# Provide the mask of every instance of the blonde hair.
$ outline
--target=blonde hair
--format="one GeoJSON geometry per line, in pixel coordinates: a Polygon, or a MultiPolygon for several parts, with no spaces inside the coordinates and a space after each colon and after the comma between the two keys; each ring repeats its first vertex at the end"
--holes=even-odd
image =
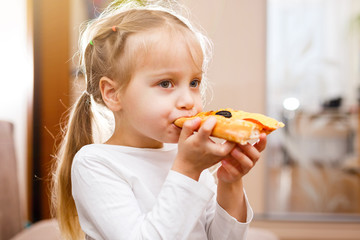
{"type": "Polygon", "coordinates": [[[211,54],[211,43],[204,35],[190,24],[187,19],[178,14],[179,9],[184,10],[174,1],[162,1],[145,5],[139,1],[130,1],[120,4],[116,0],[97,18],[86,23],[83,28],[79,43],[79,61],[80,69],[86,80],[86,89],[73,106],[70,113],[61,146],[56,158],[56,163],[53,178],[52,201],[54,211],[62,234],[65,239],[83,239],[84,235],[80,226],[71,187],[71,168],[74,155],[85,145],[94,143],[94,118],[97,113],[92,110],[94,104],[105,106],[99,87],[100,78],[105,76],[119,82],[121,88],[125,88],[130,80],[133,69],[134,57],[126,53],[127,38],[131,35],[147,31],[151,29],[169,26],[193,33],[200,44],[202,51],[203,63],[202,68],[205,73],[211,54]]]}

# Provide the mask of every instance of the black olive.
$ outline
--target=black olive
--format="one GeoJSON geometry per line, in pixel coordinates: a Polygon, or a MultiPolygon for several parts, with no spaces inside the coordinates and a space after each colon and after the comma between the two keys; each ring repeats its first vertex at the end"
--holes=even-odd
{"type": "Polygon", "coordinates": [[[232,116],[231,112],[227,111],[219,111],[214,114],[216,115],[220,115],[225,117],[226,118],[231,118],[232,116]]]}

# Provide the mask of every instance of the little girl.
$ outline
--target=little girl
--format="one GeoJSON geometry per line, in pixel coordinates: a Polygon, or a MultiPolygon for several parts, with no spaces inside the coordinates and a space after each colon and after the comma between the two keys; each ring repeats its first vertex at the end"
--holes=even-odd
{"type": "Polygon", "coordinates": [[[236,145],[230,142],[216,143],[209,138],[216,121],[212,117],[200,127],[200,119],[187,121],[182,130],[173,123],[178,117],[191,116],[202,110],[202,98],[205,83],[204,74],[208,60],[208,42],[204,35],[194,29],[187,20],[168,9],[158,6],[119,5],[113,2],[97,19],[90,22],[82,35],[81,62],[87,90],[80,96],[71,113],[67,130],[59,156],[54,180],[54,201],[61,231],[66,239],[170,239],[245,239],[248,226],[254,215],[243,190],[242,177],[254,166],[266,144],[266,137],[262,135],[256,145],[236,145]],[[97,128],[105,131],[105,127],[98,126],[94,116],[100,114],[92,109],[100,104],[112,111],[114,123],[111,135],[104,143],[94,143],[97,128]],[[214,183],[213,175],[206,169],[221,161],[221,166],[217,171],[218,185],[214,183]]]}

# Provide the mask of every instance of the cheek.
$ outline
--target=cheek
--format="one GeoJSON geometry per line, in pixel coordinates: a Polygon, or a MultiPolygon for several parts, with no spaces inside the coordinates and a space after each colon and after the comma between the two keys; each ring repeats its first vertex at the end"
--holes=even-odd
{"type": "Polygon", "coordinates": [[[196,108],[197,112],[201,112],[203,109],[203,102],[201,96],[199,96],[199,97],[196,101],[195,106],[195,110],[196,108]]]}
{"type": "Polygon", "coordinates": [[[143,101],[140,105],[138,101],[134,107],[134,111],[135,109],[138,111],[135,115],[135,121],[139,122],[140,124],[143,123],[150,126],[155,125],[160,121],[160,119],[164,117],[165,113],[164,109],[162,106],[163,103],[158,103],[155,101],[151,101],[151,99],[147,101],[143,101]]]}
{"type": "Polygon", "coordinates": [[[201,101],[195,108],[199,111],[199,112],[203,110],[203,106],[201,101]]]}

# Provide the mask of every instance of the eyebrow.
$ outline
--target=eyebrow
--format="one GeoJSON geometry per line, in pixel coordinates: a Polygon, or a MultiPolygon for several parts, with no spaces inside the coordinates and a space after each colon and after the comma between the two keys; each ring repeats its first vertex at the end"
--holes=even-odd
{"type": "MultiPolygon", "coordinates": [[[[179,71],[168,69],[164,69],[166,70],[160,69],[162,70],[155,70],[155,71],[151,73],[151,76],[157,77],[155,76],[170,75],[178,75],[182,72],[180,71],[179,71]]],[[[203,71],[197,71],[199,72],[194,72],[193,76],[203,75],[203,71]]]]}

